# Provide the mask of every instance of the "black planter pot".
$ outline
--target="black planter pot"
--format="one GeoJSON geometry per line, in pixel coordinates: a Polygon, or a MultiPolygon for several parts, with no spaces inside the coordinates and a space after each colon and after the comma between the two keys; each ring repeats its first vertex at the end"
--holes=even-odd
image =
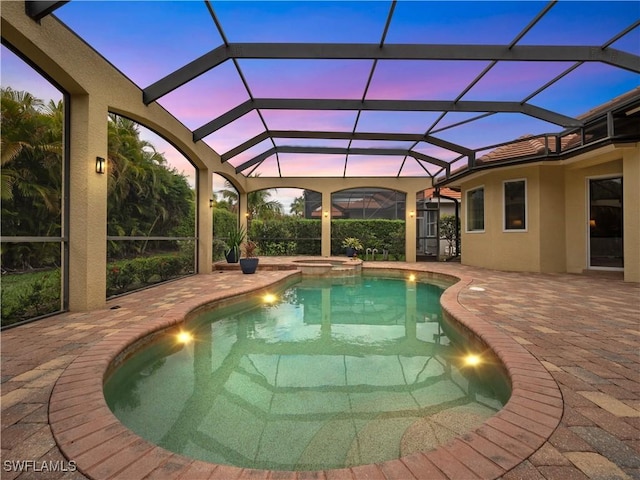
{"type": "Polygon", "coordinates": [[[228,263],[238,263],[239,259],[238,250],[236,249],[231,249],[226,255],[226,259],[228,263]]]}
{"type": "Polygon", "coordinates": [[[354,257],[356,253],[356,249],[351,247],[346,247],[346,255],[349,257],[354,257]]]}
{"type": "Polygon", "coordinates": [[[255,257],[249,258],[243,258],[239,260],[241,269],[244,274],[253,274],[256,270],[259,262],[259,258],[255,257]]]}

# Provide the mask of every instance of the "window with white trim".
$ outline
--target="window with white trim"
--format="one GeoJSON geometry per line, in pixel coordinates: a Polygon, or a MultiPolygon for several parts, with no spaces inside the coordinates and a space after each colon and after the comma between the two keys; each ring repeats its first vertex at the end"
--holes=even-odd
{"type": "Polygon", "coordinates": [[[527,224],[526,211],[527,211],[526,198],[527,190],[526,179],[505,181],[503,184],[504,213],[504,220],[503,227],[505,231],[523,231],[527,229],[527,224]]]}
{"type": "Polygon", "coordinates": [[[467,226],[467,231],[471,232],[478,231],[484,231],[484,187],[480,187],[473,189],[466,192],[467,208],[467,218],[466,222],[467,226]]]}

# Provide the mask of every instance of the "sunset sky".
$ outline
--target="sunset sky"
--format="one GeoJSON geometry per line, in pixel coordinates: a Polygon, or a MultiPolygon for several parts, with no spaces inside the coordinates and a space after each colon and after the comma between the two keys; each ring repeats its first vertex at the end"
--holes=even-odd
{"type": "MultiPolygon", "coordinates": [[[[140,87],[144,88],[224,42],[203,1],[72,1],[53,13],[140,87]]],[[[215,1],[211,3],[229,42],[291,42],[380,43],[391,4],[389,1],[285,2],[215,1]]],[[[476,115],[463,112],[449,113],[436,124],[441,112],[362,112],[358,120],[356,111],[303,111],[261,110],[268,129],[424,133],[431,128],[438,137],[473,149],[511,140],[523,135],[562,131],[561,127],[521,114],[498,113],[477,122],[448,129],[444,128],[476,115]]],[[[544,1],[449,1],[439,2],[399,1],[396,7],[384,43],[477,44],[509,44],[548,5],[544,1]]],[[[362,99],[374,61],[370,60],[275,60],[241,59],[237,61],[254,97],[362,99]]],[[[567,1],[559,1],[516,45],[601,45],[640,19],[640,1],[567,1]]],[[[433,61],[379,60],[367,92],[366,99],[408,99],[455,100],[490,62],[486,61],[433,61]]],[[[574,117],[640,85],[639,74],[600,63],[585,63],[527,103],[574,117]]],[[[192,131],[250,98],[233,61],[226,62],[157,100],[192,131]]],[[[503,62],[496,64],[460,100],[520,101],[570,67],[574,62],[503,62]]],[[[344,168],[345,155],[279,154],[280,167],[284,176],[342,176],[344,168]]],[[[55,97],[56,91],[3,46],[2,51],[2,85],[29,91],[44,99],[55,97]]],[[[256,110],[202,139],[221,154],[265,130],[256,110]]],[[[347,175],[396,175],[403,157],[378,157],[349,156],[347,175]]],[[[640,26],[610,46],[640,56],[640,26]]],[[[276,145],[309,145],[347,147],[349,141],[276,139],[276,145]]],[[[178,169],[186,171],[179,153],[157,136],[150,138],[178,169]]],[[[229,161],[235,166],[273,147],[267,140],[229,161]]],[[[446,160],[453,160],[453,153],[423,142],[415,150],[446,160]]],[[[353,142],[351,147],[411,148],[411,142],[353,142]]],[[[255,172],[265,176],[278,175],[276,160],[273,154],[255,172]]],[[[402,170],[402,175],[427,175],[412,158],[402,170]]]]}

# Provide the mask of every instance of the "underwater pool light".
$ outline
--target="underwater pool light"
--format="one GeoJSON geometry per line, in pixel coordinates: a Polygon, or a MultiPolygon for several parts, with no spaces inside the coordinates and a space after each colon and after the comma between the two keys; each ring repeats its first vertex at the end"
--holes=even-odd
{"type": "Polygon", "coordinates": [[[186,344],[190,344],[193,340],[193,336],[190,332],[186,331],[180,331],[176,336],[179,343],[186,344]]]}
{"type": "Polygon", "coordinates": [[[277,299],[277,297],[273,294],[268,294],[264,295],[263,299],[265,303],[270,303],[268,304],[274,303],[277,299]]]}
{"type": "Polygon", "coordinates": [[[416,281],[416,275],[414,274],[410,274],[408,278],[408,280],[412,282],[416,281]]]}
{"type": "Polygon", "coordinates": [[[469,354],[464,358],[464,362],[466,366],[470,366],[474,367],[480,365],[481,361],[481,357],[478,355],[473,354],[469,354]]]}

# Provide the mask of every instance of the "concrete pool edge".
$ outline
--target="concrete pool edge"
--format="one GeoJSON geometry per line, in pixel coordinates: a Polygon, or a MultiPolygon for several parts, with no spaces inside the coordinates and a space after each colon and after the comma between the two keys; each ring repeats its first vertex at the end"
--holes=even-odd
{"type": "MultiPolygon", "coordinates": [[[[390,264],[374,268],[379,271],[412,272],[442,280],[459,279],[444,292],[442,299],[443,310],[491,348],[504,364],[512,382],[512,395],[505,407],[475,430],[434,450],[413,454],[397,460],[337,470],[315,471],[316,478],[397,478],[496,478],[522,462],[538,449],[554,431],[562,415],[562,399],[557,385],[545,368],[524,348],[497,328],[466,309],[458,300],[460,293],[472,285],[475,279],[461,275],[449,275],[430,270],[428,265],[406,265],[390,264]]],[[[152,332],[179,324],[194,311],[207,304],[271,286],[299,274],[294,271],[282,271],[279,279],[241,291],[237,289],[229,296],[214,291],[208,298],[198,298],[166,310],[151,322],[122,330],[107,337],[74,360],[56,382],[49,404],[49,420],[56,441],[66,457],[75,461],[80,471],[94,479],[117,478],[143,478],[152,471],[174,478],[302,478],[311,472],[272,472],[210,464],[169,452],[142,439],[119,423],[106,405],[102,391],[104,375],[114,359],[134,342],[152,332]]]]}

